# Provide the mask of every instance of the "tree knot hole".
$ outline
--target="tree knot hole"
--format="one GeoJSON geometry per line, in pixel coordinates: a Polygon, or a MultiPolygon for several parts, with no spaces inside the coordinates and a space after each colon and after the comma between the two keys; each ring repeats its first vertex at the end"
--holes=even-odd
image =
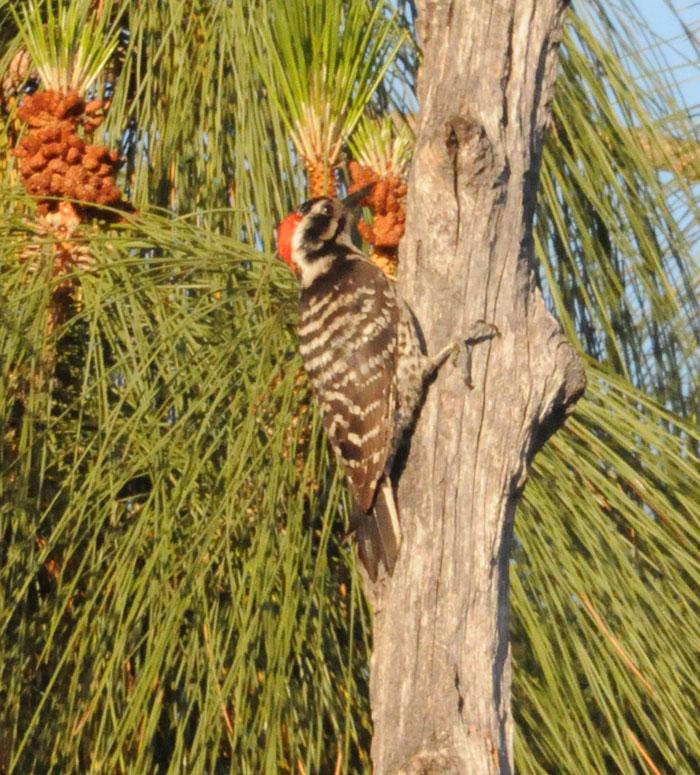
{"type": "Polygon", "coordinates": [[[422,750],[412,757],[410,761],[399,770],[398,775],[459,775],[460,771],[459,763],[454,756],[444,750],[422,750]]]}
{"type": "Polygon", "coordinates": [[[492,143],[483,124],[473,117],[453,116],[445,123],[445,152],[450,164],[454,168],[455,176],[474,186],[487,177],[497,177],[495,151],[492,143]]]}

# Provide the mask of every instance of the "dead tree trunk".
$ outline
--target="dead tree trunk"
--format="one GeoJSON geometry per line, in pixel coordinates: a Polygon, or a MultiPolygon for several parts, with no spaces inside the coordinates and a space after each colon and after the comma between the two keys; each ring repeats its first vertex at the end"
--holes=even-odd
{"type": "Polygon", "coordinates": [[[509,629],[509,561],[514,513],[533,455],[562,423],[586,385],[582,364],[545,307],[535,279],[532,226],[543,142],[550,113],[566,0],[419,0],[419,32],[423,55],[419,84],[420,118],[402,256],[401,290],[421,323],[431,353],[480,319],[495,323],[503,336],[474,350],[473,391],[466,390],[460,370],[447,365],[431,388],[417,427],[399,489],[404,539],[395,575],[371,591],[376,606],[371,693],[375,734],[372,753],[376,775],[455,773],[461,775],[512,774],[509,629]]]}

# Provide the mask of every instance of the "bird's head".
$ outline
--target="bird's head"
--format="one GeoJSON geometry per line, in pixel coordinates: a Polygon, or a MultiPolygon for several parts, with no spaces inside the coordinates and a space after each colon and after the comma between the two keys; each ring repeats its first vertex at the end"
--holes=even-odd
{"type": "Polygon", "coordinates": [[[327,197],[320,197],[305,202],[295,211],[285,217],[278,229],[278,254],[300,277],[302,285],[306,287],[317,277],[328,269],[333,260],[355,250],[347,230],[350,212],[371,190],[367,187],[343,200],[327,197]]]}

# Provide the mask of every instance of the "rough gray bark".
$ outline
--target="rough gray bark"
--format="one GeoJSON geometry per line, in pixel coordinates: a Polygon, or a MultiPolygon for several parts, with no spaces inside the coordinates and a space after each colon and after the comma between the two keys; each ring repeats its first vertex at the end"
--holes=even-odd
{"type": "Polygon", "coordinates": [[[422,326],[431,353],[480,319],[495,323],[503,336],[475,348],[472,391],[466,390],[460,370],[447,364],[430,390],[415,433],[399,489],[404,539],[395,574],[369,591],[376,603],[371,695],[375,734],[372,750],[375,775],[446,773],[477,775],[512,773],[512,723],[510,707],[509,562],[514,513],[533,454],[562,423],[586,385],[583,366],[543,304],[533,269],[532,222],[543,142],[550,112],[566,0],[419,0],[419,34],[424,58],[419,80],[420,122],[408,204],[407,231],[403,241],[400,286],[422,326]]]}

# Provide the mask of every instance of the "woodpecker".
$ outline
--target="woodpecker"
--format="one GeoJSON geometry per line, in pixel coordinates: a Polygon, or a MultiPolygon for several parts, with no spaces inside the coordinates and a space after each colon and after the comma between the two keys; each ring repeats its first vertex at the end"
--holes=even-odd
{"type": "MultiPolygon", "coordinates": [[[[349,233],[350,206],[359,200],[355,194],[344,201],[323,196],[306,202],[285,218],[278,230],[278,252],[299,277],[301,287],[298,329],[299,350],[314,393],[332,449],[343,466],[355,503],[353,526],[356,531],[360,558],[373,582],[378,578],[380,561],[391,576],[400,550],[401,532],[391,473],[396,453],[412,425],[428,379],[458,346],[450,345],[432,359],[423,353],[412,313],[384,272],[355,247],[349,233]]],[[[470,345],[494,336],[495,328],[484,323],[465,344],[470,345]]]]}

